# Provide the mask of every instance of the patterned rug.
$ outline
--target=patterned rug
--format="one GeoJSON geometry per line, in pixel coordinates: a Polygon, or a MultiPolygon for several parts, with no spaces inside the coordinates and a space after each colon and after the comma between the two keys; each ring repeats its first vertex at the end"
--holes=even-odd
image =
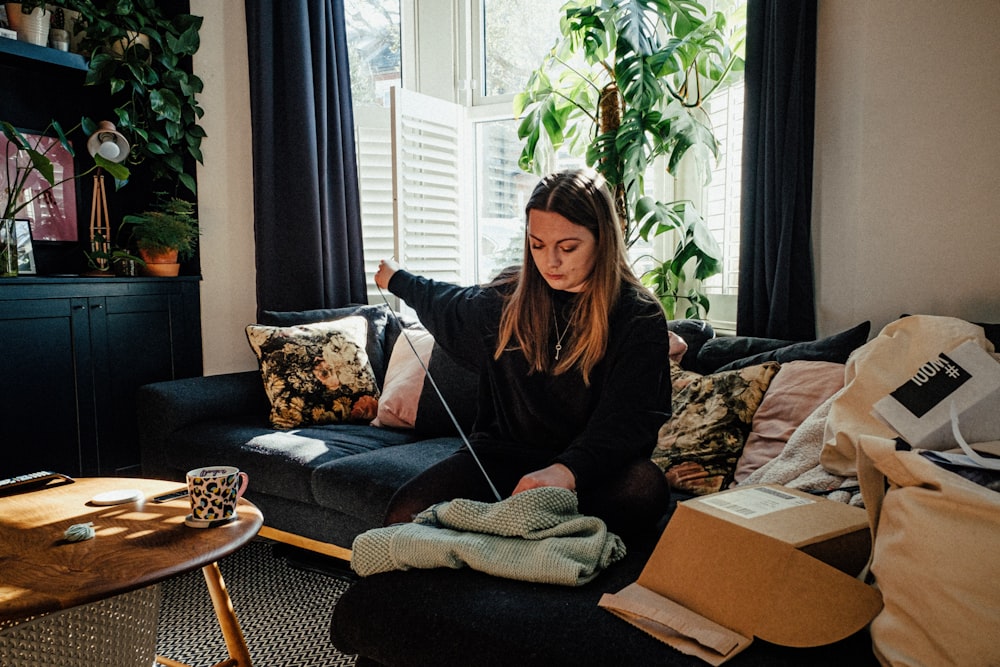
{"type": "MultiPolygon", "coordinates": [[[[355,657],[342,655],[330,644],[329,627],[332,611],[339,597],[349,584],[346,575],[338,576],[336,566],[328,567],[322,558],[286,558],[283,546],[258,539],[218,563],[243,631],[253,664],[258,667],[338,667],[355,665],[355,657]]],[[[163,582],[157,639],[157,653],[193,666],[214,665],[226,657],[226,648],[201,571],[196,570],[163,582]]]]}

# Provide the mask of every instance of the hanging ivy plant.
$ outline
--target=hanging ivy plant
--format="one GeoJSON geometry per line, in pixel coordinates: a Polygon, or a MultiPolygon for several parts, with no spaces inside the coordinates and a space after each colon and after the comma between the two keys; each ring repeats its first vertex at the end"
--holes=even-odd
{"type": "Polygon", "coordinates": [[[129,162],[134,166],[144,165],[157,188],[177,193],[178,186],[183,186],[193,195],[197,190],[195,178],[186,168],[188,158],[202,163],[201,141],[207,135],[198,123],[204,113],[196,98],[203,90],[202,79],[190,72],[190,58],[200,47],[199,33],[203,18],[185,13],[166,15],[155,0],[66,0],[63,6],[80,12],[86,34],[81,43],[82,50],[90,56],[87,85],[108,86],[115,104],[116,126],[129,140],[132,146],[129,162]]]}

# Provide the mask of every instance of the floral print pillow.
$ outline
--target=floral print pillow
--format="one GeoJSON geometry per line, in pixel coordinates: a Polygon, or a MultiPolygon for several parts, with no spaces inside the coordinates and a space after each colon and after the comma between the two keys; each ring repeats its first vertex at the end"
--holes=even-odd
{"type": "Polygon", "coordinates": [[[266,393],[271,403],[270,422],[274,428],[287,429],[310,425],[349,422],[369,423],[377,414],[379,391],[365,347],[367,339],[367,320],[360,316],[350,316],[338,320],[287,327],[249,325],[246,329],[248,340],[258,359],[266,393]]]}
{"type": "Polygon", "coordinates": [[[671,362],[672,389],[672,417],[661,427],[651,459],[663,470],[672,488],[696,495],[703,495],[716,492],[728,485],[731,480],[751,426],[753,417],[781,364],[770,362],[741,369],[721,372],[703,376],[683,369],[675,362],[671,362]]]}

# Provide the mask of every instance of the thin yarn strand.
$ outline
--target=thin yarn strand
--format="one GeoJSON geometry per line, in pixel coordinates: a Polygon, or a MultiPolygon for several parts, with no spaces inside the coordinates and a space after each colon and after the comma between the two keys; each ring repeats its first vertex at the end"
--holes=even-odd
{"type": "Polygon", "coordinates": [[[471,444],[425,363],[423,362],[412,341],[406,333],[405,328],[399,320],[392,307],[389,303],[382,289],[376,284],[379,294],[389,309],[391,315],[400,329],[400,333],[404,338],[413,352],[424,371],[440,401],[459,434],[489,486],[497,501],[501,502],[502,498],[485,469],[471,444]]]}

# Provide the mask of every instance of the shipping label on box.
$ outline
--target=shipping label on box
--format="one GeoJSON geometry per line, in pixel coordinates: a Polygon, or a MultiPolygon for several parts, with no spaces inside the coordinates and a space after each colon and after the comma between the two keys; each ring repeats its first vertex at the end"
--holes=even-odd
{"type": "Polygon", "coordinates": [[[882,607],[879,592],[855,578],[866,564],[870,553],[870,533],[866,511],[777,485],[761,485],[725,491],[680,503],[637,581],[617,593],[603,595],[599,605],[684,653],[695,655],[713,665],[722,664],[749,646],[755,637],[786,646],[818,646],[838,641],[865,627],[882,607]]]}
{"type": "Polygon", "coordinates": [[[951,409],[954,404],[961,434],[968,443],[1000,440],[1000,364],[974,341],[967,341],[949,352],[941,354],[923,364],[911,378],[874,404],[874,413],[883,419],[912,447],[938,450],[958,447],[952,432],[951,409]]]}

